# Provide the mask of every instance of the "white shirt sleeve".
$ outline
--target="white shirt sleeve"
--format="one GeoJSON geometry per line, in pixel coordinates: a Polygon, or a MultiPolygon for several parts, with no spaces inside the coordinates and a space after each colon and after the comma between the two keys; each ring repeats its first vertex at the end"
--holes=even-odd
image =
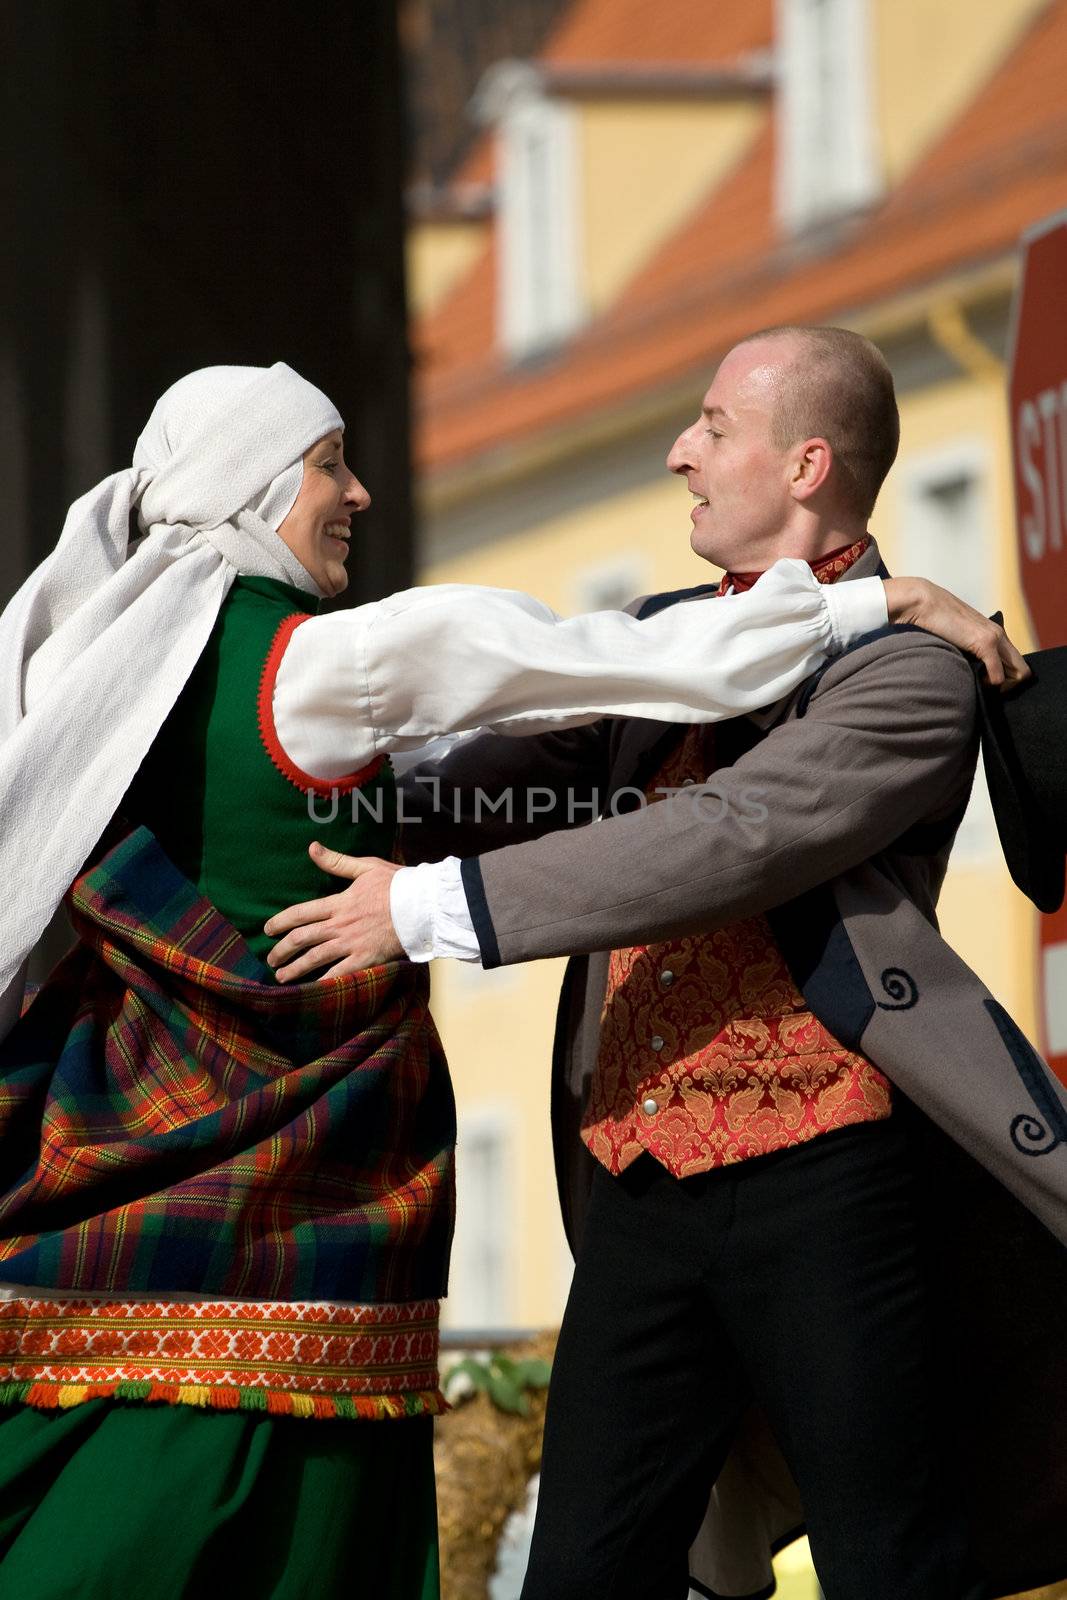
{"type": "Polygon", "coordinates": [[[390,911],[396,934],[409,959],[416,963],[446,957],[472,962],[480,962],[480,948],[470,915],[462,882],[459,857],[451,856],[441,861],[403,868],[393,875],[390,886],[390,911]]]}
{"type": "MultiPolygon", "coordinates": [[[[424,962],[437,958],[450,958],[470,962],[480,962],[480,950],[462,882],[460,859],[452,855],[439,862],[425,863],[395,872],[390,885],[390,910],[396,934],[410,961],[424,962]]],[[[858,580],[836,587],[818,586],[826,600],[831,644],[827,655],[848,647],[855,639],[884,625],[887,619],[884,589],[879,580],[858,580]]]]}
{"type": "Polygon", "coordinates": [[[310,619],[295,630],[276,675],[273,700],[275,730],[287,757],[304,773],[325,781],[346,777],[381,754],[415,748],[438,736],[487,726],[505,734],[530,734],[587,723],[607,714],[677,722],[710,722],[759,709],[787,695],[830,656],[887,621],[884,585],[876,578],[820,586],[804,561],[782,559],[748,591],[708,603],[679,603],[642,620],[622,612],[597,612],[566,619],[523,593],[464,585],[431,586],[409,590],[361,607],[310,619]]]}

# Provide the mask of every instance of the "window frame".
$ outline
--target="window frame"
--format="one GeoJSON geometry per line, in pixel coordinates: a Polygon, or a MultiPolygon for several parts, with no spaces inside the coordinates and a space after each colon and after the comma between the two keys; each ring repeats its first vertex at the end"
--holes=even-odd
{"type": "Polygon", "coordinates": [[[777,0],[777,34],[779,59],[777,205],[780,220],[789,232],[797,233],[868,206],[883,190],[878,158],[871,0],[777,0]]]}
{"type": "Polygon", "coordinates": [[[501,114],[498,125],[500,187],[499,204],[500,243],[498,325],[504,350],[514,360],[531,357],[564,341],[582,322],[579,204],[579,122],[576,108],[545,95],[536,84],[525,83],[514,90],[501,114]],[[540,157],[541,170],[534,170],[535,155],[540,157]]]}

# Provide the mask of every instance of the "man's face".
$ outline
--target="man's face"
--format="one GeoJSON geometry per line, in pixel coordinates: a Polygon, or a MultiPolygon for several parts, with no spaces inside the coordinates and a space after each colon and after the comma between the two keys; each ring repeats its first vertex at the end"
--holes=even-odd
{"type": "Polygon", "coordinates": [[[667,469],[684,477],[693,495],[691,546],[698,555],[724,568],[738,571],[761,570],[778,558],[776,547],[794,504],[790,491],[792,452],[775,447],[771,437],[772,419],[782,375],[794,354],[791,340],[783,338],[736,346],[723,360],[704,398],[701,417],[679,436],[667,457],[667,469]]]}

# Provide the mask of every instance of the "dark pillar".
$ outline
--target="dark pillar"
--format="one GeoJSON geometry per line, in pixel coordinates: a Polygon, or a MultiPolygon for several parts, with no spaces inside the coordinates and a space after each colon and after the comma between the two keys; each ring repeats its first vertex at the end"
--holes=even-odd
{"type": "Polygon", "coordinates": [[[180,375],[203,364],[288,362],[331,395],[346,418],[350,461],[373,493],[347,598],[357,601],[410,583],[412,555],[406,337],[402,245],[403,129],[394,0],[334,0],[309,9],[276,0],[220,5],[208,0],[104,0],[83,8],[47,1],[6,7],[2,24],[5,247],[3,251],[0,398],[6,420],[0,457],[6,504],[0,552],[0,602],[55,542],[68,502],[102,476],[125,463],[156,396],[180,375]]]}

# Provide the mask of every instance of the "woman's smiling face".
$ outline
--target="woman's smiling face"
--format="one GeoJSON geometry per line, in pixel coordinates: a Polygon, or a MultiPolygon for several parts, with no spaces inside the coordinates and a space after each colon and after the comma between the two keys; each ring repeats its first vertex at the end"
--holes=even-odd
{"type": "Polygon", "coordinates": [[[367,509],[371,503],[371,496],[345,464],[342,434],[338,429],[316,442],[303,456],[303,479],[295,503],[276,531],[327,597],[337,596],[348,586],[348,576],[345,565],[348,557],[352,515],[367,509]]]}

